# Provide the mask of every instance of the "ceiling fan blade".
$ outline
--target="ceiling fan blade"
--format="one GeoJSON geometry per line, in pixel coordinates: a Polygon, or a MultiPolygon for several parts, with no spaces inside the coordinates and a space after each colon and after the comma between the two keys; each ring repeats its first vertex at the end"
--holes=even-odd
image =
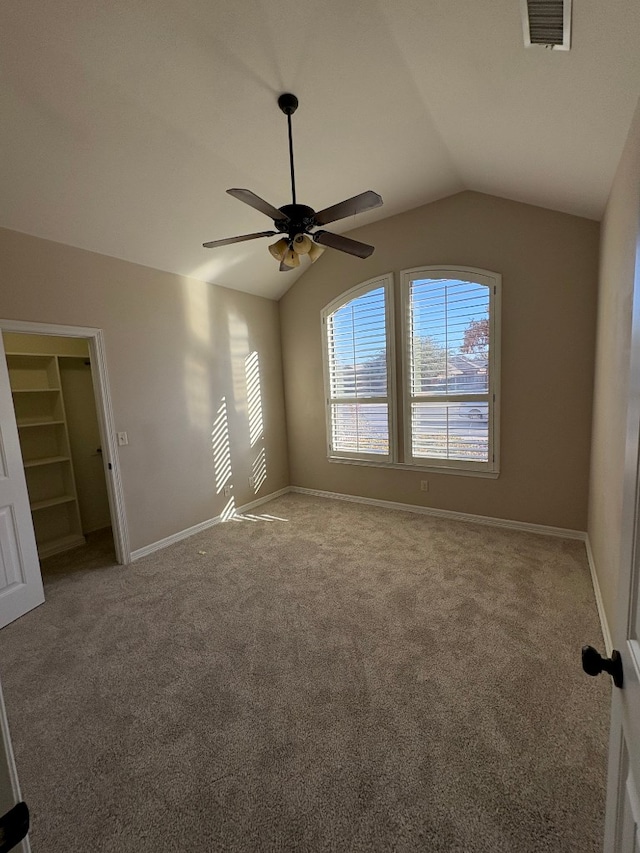
{"type": "Polygon", "coordinates": [[[289,221],[289,217],[251,191],[246,189],[237,188],[227,189],[227,193],[241,201],[266,215],[274,221],[280,220],[289,221]]]}
{"type": "Polygon", "coordinates": [[[381,196],[373,191],[369,190],[332,206],[324,209],[315,214],[314,218],[317,225],[324,225],[377,207],[382,205],[383,201],[381,196]]]}
{"type": "Polygon", "coordinates": [[[325,231],[317,231],[312,235],[315,242],[321,245],[329,247],[364,259],[370,256],[374,251],[374,247],[370,245],[357,241],[351,239],[344,236],[325,231]]]}
{"type": "Polygon", "coordinates": [[[227,245],[259,238],[273,236],[279,232],[271,231],[263,231],[265,232],[260,232],[212,241],[203,243],[203,248],[214,248],[227,245]]]}

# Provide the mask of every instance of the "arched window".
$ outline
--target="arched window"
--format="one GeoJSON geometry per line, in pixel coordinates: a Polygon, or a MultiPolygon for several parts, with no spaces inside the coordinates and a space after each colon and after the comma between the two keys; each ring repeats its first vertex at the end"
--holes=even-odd
{"type": "Polygon", "coordinates": [[[467,267],[427,266],[401,272],[400,292],[394,295],[392,273],[363,283],[335,300],[322,311],[328,450],[330,460],[495,477],[499,470],[499,319],[501,275],[467,267]],[[399,302],[402,316],[399,352],[400,364],[396,366],[393,313],[394,299],[399,302]],[[402,387],[396,392],[394,378],[398,371],[402,376],[402,387]],[[399,422],[403,440],[400,448],[395,427],[399,422]]]}
{"type": "Polygon", "coordinates": [[[403,369],[404,383],[403,406],[405,463],[410,465],[436,467],[462,471],[498,472],[498,459],[499,321],[500,275],[470,268],[424,267],[401,272],[401,297],[403,316],[403,369]]]}
{"type": "Polygon", "coordinates": [[[393,461],[395,444],[392,427],[391,389],[393,384],[391,278],[391,274],[362,284],[344,294],[325,308],[322,313],[324,340],[325,387],[326,391],[328,447],[329,457],[366,459],[386,462],[393,461]]]}

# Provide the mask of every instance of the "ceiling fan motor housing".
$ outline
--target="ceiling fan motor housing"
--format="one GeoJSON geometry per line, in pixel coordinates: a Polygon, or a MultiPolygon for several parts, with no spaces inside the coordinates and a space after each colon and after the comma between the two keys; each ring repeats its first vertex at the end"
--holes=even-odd
{"type": "Polygon", "coordinates": [[[280,220],[274,220],[274,225],[279,232],[288,233],[292,240],[296,234],[308,232],[315,224],[315,211],[310,206],[299,204],[289,204],[278,208],[287,218],[280,220]]]}

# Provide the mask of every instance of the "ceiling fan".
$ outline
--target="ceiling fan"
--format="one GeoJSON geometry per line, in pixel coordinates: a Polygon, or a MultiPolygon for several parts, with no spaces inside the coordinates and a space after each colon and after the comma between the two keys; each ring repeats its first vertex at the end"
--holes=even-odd
{"type": "Polygon", "coordinates": [[[321,226],[378,207],[383,203],[381,196],[372,190],[367,191],[317,212],[307,205],[297,204],[294,165],[291,117],[298,107],[298,98],[289,92],[279,96],[278,104],[282,112],[287,116],[292,197],[292,203],[277,208],[247,189],[231,188],[227,193],[264,214],[273,220],[275,230],[254,233],[203,243],[204,248],[214,248],[244,241],[281,234],[281,238],[269,247],[269,251],[276,260],[280,261],[280,271],[287,271],[299,266],[301,256],[308,254],[312,263],[329,247],[362,258],[368,258],[374,251],[373,246],[324,230],[313,230],[321,226]]]}

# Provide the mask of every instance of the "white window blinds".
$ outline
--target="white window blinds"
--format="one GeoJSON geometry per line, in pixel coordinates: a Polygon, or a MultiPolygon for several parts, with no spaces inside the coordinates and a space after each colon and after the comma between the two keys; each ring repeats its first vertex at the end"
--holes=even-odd
{"type": "Polygon", "coordinates": [[[492,305],[497,285],[453,276],[449,278],[430,277],[425,271],[410,271],[404,278],[407,380],[405,416],[406,454],[413,463],[476,469],[491,469],[495,461],[493,446],[493,430],[492,305]]]}
{"type": "Polygon", "coordinates": [[[359,287],[351,298],[337,307],[329,306],[324,315],[326,342],[326,374],[328,389],[328,408],[330,453],[334,455],[389,459],[391,455],[389,410],[389,398],[388,281],[384,279],[359,287]]]}

